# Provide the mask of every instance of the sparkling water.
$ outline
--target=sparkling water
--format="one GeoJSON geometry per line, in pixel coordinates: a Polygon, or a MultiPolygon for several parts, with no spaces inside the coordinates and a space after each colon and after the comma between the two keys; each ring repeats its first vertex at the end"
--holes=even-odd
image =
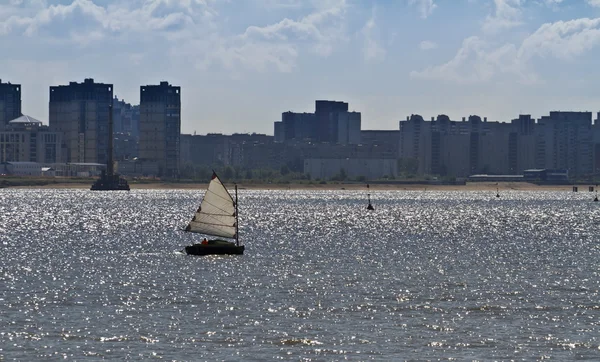
{"type": "Polygon", "coordinates": [[[240,191],[240,236],[246,246],[245,255],[197,257],[180,253],[184,246],[201,240],[201,235],[182,232],[200,202],[203,190],[136,190],[129,192],[95,192],[84,190],[34,190],[0,189],[0,360],[73,360],[132,359],[253,361],[276,360],[542,360],[600,360],[600,203],[594,203],[592,193],[503,191],[497,200],[495,191],[370,191],[375,211],[367,211],[366,191],[240,191]]]}

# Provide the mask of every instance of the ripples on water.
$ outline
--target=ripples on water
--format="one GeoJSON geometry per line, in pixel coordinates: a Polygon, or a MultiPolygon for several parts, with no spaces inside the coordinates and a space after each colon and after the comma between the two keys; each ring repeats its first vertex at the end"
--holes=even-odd
{"type": "Polygon", "coordinates": [[[399,191],[373,192],[375,212],[367,212],[363,191],[240,191],[241,236],[247,245],[244,257],[194,257],[180,254],[182,247],[197,241],[198,236],[180,232],[198,206],[202,191],[168,191],[94,192],[79,190],[4,190],[0,192],[0,360],[72,359],[263,360],[399,360],[408,359],[477,360],[600,359],[599,230],[600,205],[587,193],[551,192],[504,192],[498,201],[494,192],[469,192],[399,191]]]}

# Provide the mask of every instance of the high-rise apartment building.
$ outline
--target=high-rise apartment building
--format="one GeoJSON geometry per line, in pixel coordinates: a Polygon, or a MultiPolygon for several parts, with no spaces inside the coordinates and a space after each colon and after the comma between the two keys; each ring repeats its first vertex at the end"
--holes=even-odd
{"type": "Polygon", "coordinates": [[[134,137],[139,137],[139,105],[132,105],[124,100],[119,100],[116,96],[113,100],[113,119],[114,133],[126,133],[134,137]]]}
{"type": "Polygon", "coordinates": [[[569,175],[578,176],[590,176],[594,170],[592,119],[592,112],[574,112],[552,111],[549,115],[540,118],[536,127],[536,166],[540,168],[557,169],[569,169],[569,175]]]}
{"type": "Polygon", "coordinates": [[[139,145],[139,106],[131,104],[119,99],[115,96],[113,100],[113,128],[114,138],[113,148],[114,159],[118,161],[125,160],[129,160],[138,157],[139,145]]]}
{"type": "Polygon", "coordinates": [[[315,113],[297,113],[289,111],[282,113],[282,125],[282,129],[283,141],[297,141],[297,142],[309,140],[315,141],[317,133],[315,129],[316,121],[315,113]]]}
{"type": "Polygon", "coordinates": [[[85,79],[83,83],[71,82],[67,85],[50,86],[49,125],[52,132],[63,132],[66,161],[72,163],[99,163],[106,164],[108,160],[108,150],[109,132],[108,125],[110,108],[113,97],[113,84],[95,83],[93,79],[85,79]]]}
{"type": "Polygon", "coordinates": [[[0,131],[7,128],[9,122],[21,116],[21,85],[19,84],[3,83],[0,78],[0,131]]]}
{"type": "Polygon", "coordinates": [[[338,118],[340,114],[344,114],[348,112],[348,103],[339,101],[316,100],[315,105],[315,111],[317,126],[317,132],[316,136],[318,141],[336,143],[338,140],[338,135],[339,125],[338,118]]]}
{"type": "Polygon", "coordinates": [[[464,117],[461,122],[451,121],[447,115],[441,115],[428,122],[418,115],[413,115],[400,122],[400,157],[401,171],[416,174],[429,174],[462,177],[480,173],[487,174],[520,174],[526,169],[534,167],[535,149],[534,122],[529,115],[522,115],[511,123],[493,122],[475,115],[464,117]]]}
{"type": "Polygon", "coordinates": [[[181,105],[180,87],[171,85],[167,82],[160,82],[160,85],[148,85],[140,87],[140,127],[139,157],[144,160],[152,161],[158,163],[159,176],[176,178],[179,174],[180,154],[181,105]]]}

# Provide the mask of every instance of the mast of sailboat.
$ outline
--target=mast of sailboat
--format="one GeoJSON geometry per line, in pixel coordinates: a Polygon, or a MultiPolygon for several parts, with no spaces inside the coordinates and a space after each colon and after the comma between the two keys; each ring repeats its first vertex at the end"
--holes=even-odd
{"type": "Polygon", "coordinates": [[[235,186],[235,216],[236,222],[235,220],[236,230],[236,246],[239,246],[239,236],[238,209],[238,188],[236,183],[235,186]]]}

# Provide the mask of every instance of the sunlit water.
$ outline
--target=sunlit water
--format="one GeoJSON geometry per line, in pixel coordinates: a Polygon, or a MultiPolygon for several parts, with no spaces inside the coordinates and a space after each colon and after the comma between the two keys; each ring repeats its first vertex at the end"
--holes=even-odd
{"type": "Polygon", "coordinates": [[[247,247],[245,256],[195,257],[179,253],[182,248],[198,240],[199,236],[181,232],[199,203],[203,191],[167,191],[95,192],[79,190],[30,190],[0,189],[0,360],[68,360],[133,359],[256,361],[276,359],[289,360],[558,360],[600,360],[600,203],[592,203],[592,193],[548,192],[505,192],[496,200],[495,192],[373,191],[375,211],[367,212],[364,191],[240,191],[241,236],[247,247]]]}

